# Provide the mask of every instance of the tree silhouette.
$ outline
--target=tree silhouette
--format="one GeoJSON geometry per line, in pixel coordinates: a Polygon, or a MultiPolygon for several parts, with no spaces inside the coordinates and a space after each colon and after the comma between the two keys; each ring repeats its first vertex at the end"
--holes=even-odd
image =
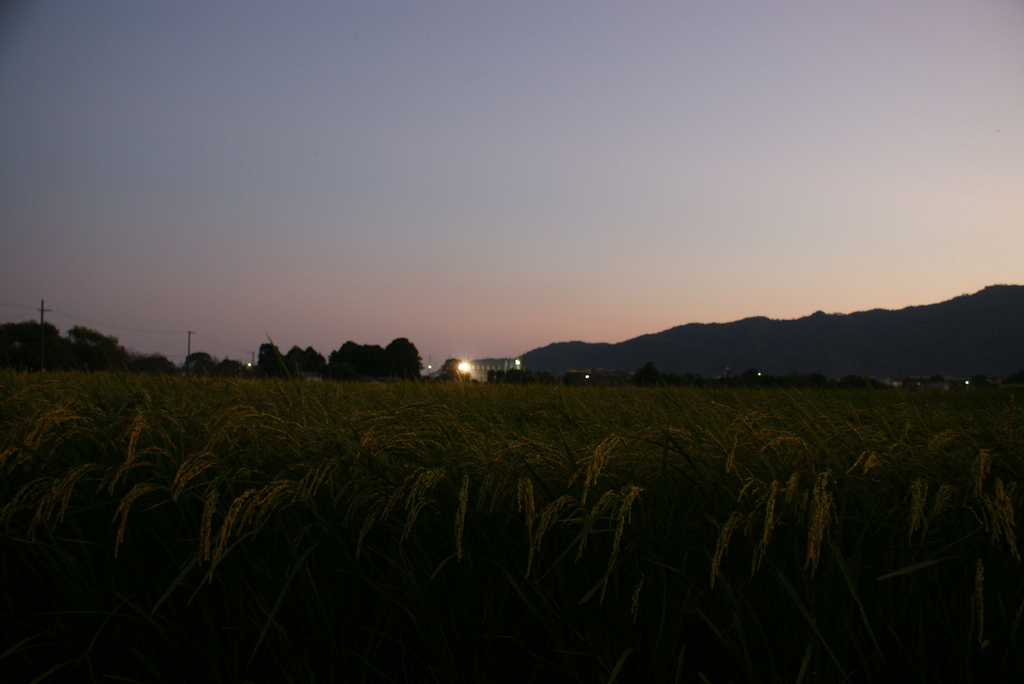
{"type": "Polygon", "coordinates": [[[460,370],[459,366],[462,362],[458,359],[453,358],[449,358],[442,365],[437,375],[437,379],[445,381],[468,381],[471,377],[469,372],[460,370]]]}
{"type": "Polygon", "coordinates": [[[666,384],[664,378],[653,362],[649,362],[634,373],[632,381],[634,385],[643,386],[654,386],[666,384]]]}
{"type": "Polygon", "coordinates": [[[277,346],[270,342],[260,344],[258,355],[257,367],[261,374],[266,377],[285,377],[286,371],[283,358],[277,346]]]}
{"type": "Polygon", "coordinates": [[[177,369],[174,363],[161,354],[153,354],[145,356],[135,355],[131,356],[128,362],[128,368],[130,372],[152,375],[162,375],[175,373],[177,369]]]}
{"type": "Polygon", "coordinates": [[[215,368],[216,364],[211,355],[205,352],[200,351],[191,353],[185,360],[184,369],[186,372],[197,375],[212,375],[215,368]]]}
{"type": "Polygon", "coordinates": [[[92,329],[81,326],[75,326],[69,330],[67,336],[71,344],[71,348],[75,358],[75,364],[80,370],[95,371],[117,369],[123,369],[127,366],[129,358],[128,352],[119,344],[118,338],[104,335],[92,329]]]}
{"type": "Polygon", "coordinates": [[[59,330],[50,323],[44,323],[40,328],[40,323],[35,321],[0,324],[0,365],[21,370],[39,371],[41,356],[45,356],[45,368],[51,370],[72,368],[74,364],[74,354],[69,340],[61,336],[59,330]]]}
{"type": "Polygon", "coordinates": [[[422,368],[422,360],[415,345],[406,338],[395,338],[385,349],[388,366],[388,374],[392,377],[407,379],[419,379],[422,368]]]}

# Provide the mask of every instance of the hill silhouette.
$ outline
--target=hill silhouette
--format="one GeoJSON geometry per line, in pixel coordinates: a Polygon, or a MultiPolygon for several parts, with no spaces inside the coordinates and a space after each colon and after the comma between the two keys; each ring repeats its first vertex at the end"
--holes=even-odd
{"type": "Polygon", "coordinates": [[[694,373],[707,377],[721,376],[727,367],[735,374],[752,367],[775,376],[791,373],[820,373],[832,378],[855,375],[902,377],[938,375],[965,377],[981,374],[997,377],[1008,375],[1024,366],[1024,285],[993,285],[973,294],[963,295],[941,303],[890,310],[879,309],[847,314],[816,313],[799,319],[782,320],[754,317],[729,323],[689,324],[615,343],[558,342],[528,352],[520,357],[529,370],[563,373],[570,369],[591,368],[634,370],[651,361],[663,372],[694,373]]]}

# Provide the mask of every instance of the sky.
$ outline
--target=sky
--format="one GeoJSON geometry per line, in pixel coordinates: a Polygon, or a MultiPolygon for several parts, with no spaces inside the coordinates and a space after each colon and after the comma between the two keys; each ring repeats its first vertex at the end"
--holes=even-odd
{"type": "Polygon", "coordinates": [[[36,0],[5,2],[0,10],[0,323],[38,318],[41,299],[61,332],[80,324],[117,337],[127,348],[183,361],[191,331],[191,350],[245,361],[265,341],[329,353],[348,341],[382,345],[406,336],[435,367],[448,358],[512,357],[558,341],[617,342],[693,322],[727,322],[759,314],[778,319],[935,303],[994,284],[1024,284],[1024,5],[1023,0],[693,1],[241,1],[36,0]]]}

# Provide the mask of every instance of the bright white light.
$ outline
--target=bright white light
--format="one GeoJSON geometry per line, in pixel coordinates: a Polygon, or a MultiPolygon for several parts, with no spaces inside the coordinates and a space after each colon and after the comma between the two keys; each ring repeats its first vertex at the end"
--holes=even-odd
{"type": "Polygon", "coordinates": [[[589,374],[585,374],[585,379],[589,379],[590,377],[590,375],[589,374]]]}
{"type": "Polygon", "coordinates": [[[458,370],[464,373],[466,373],[470,371],[470,364],[467,362],[460,362],[458,366],[458,370]]]}
{"type": "Polygon", "coordinates": [[[521,365],[521,361],[519,359],[515,359],[515,364],[517,367],[521,365]]]}

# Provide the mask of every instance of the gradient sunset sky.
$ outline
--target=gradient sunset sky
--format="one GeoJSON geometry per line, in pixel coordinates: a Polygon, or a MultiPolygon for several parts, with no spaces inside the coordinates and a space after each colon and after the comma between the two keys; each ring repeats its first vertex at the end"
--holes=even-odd
{"type": "Polygon", "coordinates": [[[282,348],[313,346],[326,356],[347,341],[382,345],[407,336],[426,360],[513,356],[556,341],[616,342],[690,322],[725,322],[759,314],[779,318],[935,303],[996,283],[1024,283],[1024,3],[1020,0],[932,0],[640,2],[452,2],[33,0],[0,8],[0,322],[36,319],[41,298],[61,332],[79,323],[118,337],[128,348],[184,360],[187,330],[193,330],[192,350],[245,361],[269,337],[282,348]]]}

